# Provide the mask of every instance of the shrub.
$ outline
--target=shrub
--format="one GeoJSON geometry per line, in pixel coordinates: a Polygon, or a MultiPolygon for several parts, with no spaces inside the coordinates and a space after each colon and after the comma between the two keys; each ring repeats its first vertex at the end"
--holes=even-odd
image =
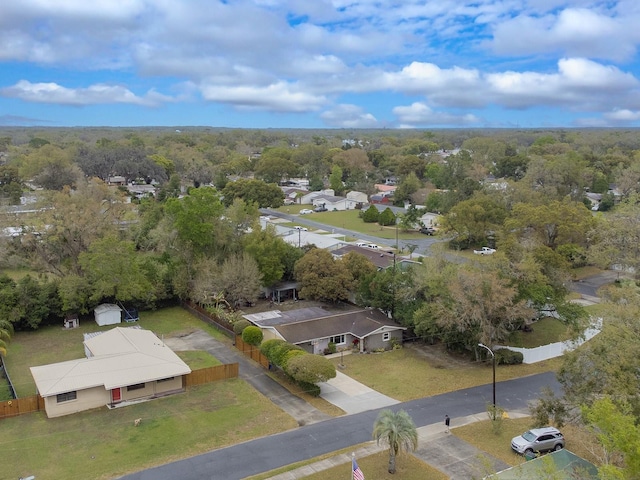
{"type": "Polygon", "coordinates": [[[523,361],[523,353],[514,351],[507,349],[499,349],[495,351],[496,360],[496,364],[501,365],[499,364],[510,365],[521,364],[523,361]]]}
{"type": "Polygon", "coordinates": [[[287,365],[286,373],[298,382],[312,383],[323,382],[335,377],[336,373],[335,366],[330,361],[323,357],[309,354],[307,355],[296,356],[290,359],[287,365]]]}
{"type": "Polygon", "coordinates": [[[242,335],[244,329],[252,325],[248,320],[244,319],[243,319],[234,323],[233,328],[235,334],[238,335],[242,335]]]}
{"type": "Polygon", "coordinates": [[[334,342],[330,342],[329,341],[328,346],[324,351],[325,356],[326,355],[329,354],[333,354],[337,352],[336,344],[334,342]]]}
{"type": "Polygon", "coordinates": [[[382,226],[386,226],[393,225],[396,223],[396,217],[395,215],[389,207],[388,207],[379,215],[378,219],[378,223],[382,226]]]}
{"type": "Polygon", "coordinates": [[[379,216],[379,212],[377,208],[373,205],[370,205],[369,208],[362,213],[362,218],[365,223],[376,223],[378,220],[379,216]]]}
{"type": "Polygon", "coordinates": [[[319,397],[321,393],[321,389],[320,388],[317,384],[302,382],[296,382],[298,386],[300,386],[304,392],[314,397],[319,397]]]}
{"type": "Polygon", "coordinates": [[[260,351],[271,363],[276,364],[274,360],[274,356],[276,352],[282,344],[288,343],[286,341],[279,339],[271,339],[264,342],[260,345],[260,351]]]}
{"type": "Polygon", "coordinates": [[[288,362],[293,358],[297,356],[304,355],[308,355],[309,353],[301,349],[293,349],[288,351],[287,351],[285,355],[283,356],[281,368],[282,367],[286,372],[287,368],[288,362]]]}
{"type": "Polygon", "coordinates": [[[272,363],[278,366],[283,367],[287,353],[292,350],[296,350],[303,351],[301,347],[292,344],[287,342],[284,342],[275,348],[272,354],[272,360],[271,358],[272,363]]]}
{"type": "Polygon", "coordinates": [[[253,346],[257,346],[261,343],[263,338],[263,334],[262,330],[258,327],[254,326],[247,326],[242,333],[242,340],[246,343],[253,346]]]}

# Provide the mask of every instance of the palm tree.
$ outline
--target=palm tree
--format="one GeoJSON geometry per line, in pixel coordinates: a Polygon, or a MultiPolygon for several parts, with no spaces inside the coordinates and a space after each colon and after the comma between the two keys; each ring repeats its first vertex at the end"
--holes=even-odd
{"type": "Polygon", "coordinates": [[[389,445],[389,460],[388,473],[395,474],[395,458],[401,448],[408,452],[416,449],[418,444],[418,436],[416,427],[412,419],[406,411],[402,410],[395,413],[389,409],[385,409],[380,412],[374,424],[373,433],[373,437],[379,445],[382,442],[389,445]]]}

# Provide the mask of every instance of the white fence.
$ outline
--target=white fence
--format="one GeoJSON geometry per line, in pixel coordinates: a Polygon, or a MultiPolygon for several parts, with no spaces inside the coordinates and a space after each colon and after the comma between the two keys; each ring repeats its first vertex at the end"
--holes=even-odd
{"type": "Polygon", "coordinates": [[[535,363],[563,355],[565,351],[569,351],[573,350],[592,338],[599,333],[602,327],[602,318],[597,318],[592,323],[591,327],[585,330],[582,337],[575,341],[558,342],[534,348],[523,348],[508,346],[495,345],[493,348],[494,350],[506,348],[513,351],[520,352],[523,354],[523,364],[530,364],[535,363]]]}

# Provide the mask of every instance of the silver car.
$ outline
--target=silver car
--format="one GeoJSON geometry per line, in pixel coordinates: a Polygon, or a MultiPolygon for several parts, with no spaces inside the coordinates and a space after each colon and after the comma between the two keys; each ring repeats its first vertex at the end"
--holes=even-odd
{"type": "Polygon", "coordinates": [[[557,429],[553,427],[540,428],[532,429],[512,439],[511,446],[513,450],[520,454],[530,455],[537,452],[562,449],[565,445],[565,441],[561,432],[557,429]]]}

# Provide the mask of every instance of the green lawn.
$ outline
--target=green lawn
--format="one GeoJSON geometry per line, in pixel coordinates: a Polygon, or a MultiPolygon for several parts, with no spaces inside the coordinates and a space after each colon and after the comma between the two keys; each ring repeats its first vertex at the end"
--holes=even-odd
{"type": "Polygon", "coordinates": [[[233,379],[191,388],[185,393],[113,410],[103,408],[48,420],[44,412],[40,412],[1,420],[2,433],[0,441],[2,456],[2,474],[4,478],[19,478],[34,474],[36,478],[76,480],[111,478],[159,464],[296,427],[296,422],[241,379],[233,379]],[[136,418],[142,418],[139,428],[133,425],[136,418]]]}
{"type": "MultiPolygon", "coordinates": [[[[317,221],[326,225],[341,228],[347,228],[354,231],[395,241],[396,235],[396,230],[395,226],[389,227],[383,227],[376,223],[365,223],[359,217],[359,210],[345,210],[347,211],[324,212],[315,212],[302,217],[317,221]]],[[[416,232],[404,232],[398,229],[398,238],[402,240],[406,240],[426,238],[426,235],[416,232]]],[[[309,205],[296,205],[294,206],[279,207],[278,211],[295,214],[304,208],[309,208],[309,205]]]]}
{"type": "MultiPolygon", "coordinates": [[[[490,384],[492,380],[492,369],[490,363],[478,363],[465,361],[455,358],[448,358],[446,353],[442,353],[438,358],[427,358],[410,347],[377,354],[352,354],[343,357],[345,366],[344,373],[366,385],[382,393],[400,401],[407,401],[428,396],[432,396],[479,385],[490,384]]],[[[554,359],[530,365],[498,365],[496,371],[496,381],[502,381],[543,372],[557,370],[561,359],[554,359]]],[[[332,360],[336,365],[341,362],[339,357],[332,360]]]]}
{"type": "MultiPolygon", "coordinates": [[[[83,338],[84,333],[110,330],[113,326],[99,327],[91,317],[86,320],[81,320],[79,328],[70,330],[57,326],[44,327],[36,331],[16,332],[10,342],[5,360],[9,374],[19,397],[28,396],[35,394],[35,384],[28,367],[76,359],[84,357],[83,338]]],[[[155,311],[141,312],[138,324],[143,328],[151,330],[161,337],[181,334],[198,329],[204,330],[216,338],[227,339],[224,335],[192,315],[180,307],[173,307],[155,311]]],[[[124,323],[120,326],[128,326],[133,325],[124,323]]]]}
{"type": "Polygon", "coordinates": [[[512,333],[507,343],[513,347],[532,348],[560,341],[564,341],[569,339],[570,335],[566,325],[556,318],[548,317],[535,322],[532,326],[533,331],[529,332],[517,331],[512,333]]]}
{"type": "MultiPolygon", "coordinates": [[[[532,418],[524,418],[503,420],[502,427],[498,434],[493,433],[490,420],[474,423],[456,428],[452,428],[451,432],[460,438],[512,466],[525,462],[524,457],[513,452],[510,446],[512,438],[521,434],[532,427],[532,418]]],[[[592,439],[593,435],[589,435],[584,429],[571,425],[565,425],[560,429],[563,433],[566,443],[566,448],[572,452],[594,463],[597,461],[592,452],[596,451],[592,439]]]]}
{"type": "Polygon", "coordinates": [[[179,351],[175,353],[186,363],[187,363],[192,370],[196,370],[213,366],[221,365],[222,363],[206,351],[179,351]]]}

